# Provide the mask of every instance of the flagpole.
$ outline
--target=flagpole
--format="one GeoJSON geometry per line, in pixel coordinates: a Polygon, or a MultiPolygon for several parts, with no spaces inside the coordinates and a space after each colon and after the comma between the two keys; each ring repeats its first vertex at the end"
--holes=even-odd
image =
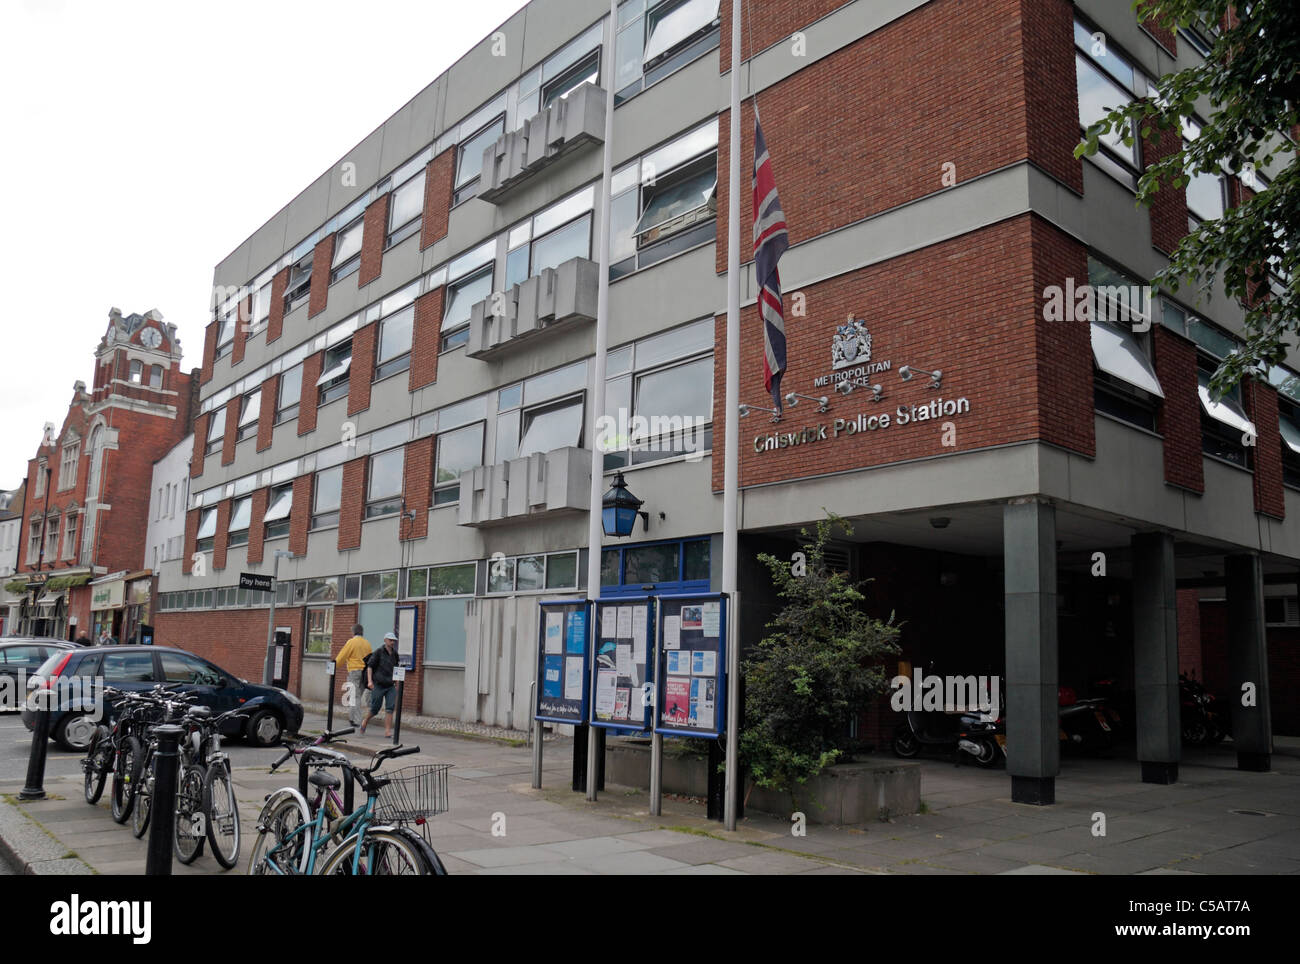
{"type": "MultiPolygon", "coordinates": [[[[727,294],[724,480],[722,590],[728,597],[728,606],[734,601],[738,580],[739,381],[740,295],[740,187],[741,119],[740,115],[741,23],[741,0],[732,0],[731,27],[731,58],[727,294]]],[[[736,784],[738,773],[738,728],[741,713],[738,703],[738,638],[739,612],[730,611],[727,618],[726,695],[727,716],[726,743],[724,825],[729,832],[736,829],[736,784]]]]}
{"type": "MultiPolygon", "coordinates": [[[[613,58],[618,0],[612,0],[604,37],[605,60],[607,73],[602,176],[599,198],[599,266],[597,314],[592,399],[588,422],[588,447],[592,456],[588,540],[587,595],[589,600],[597,600],[601,590],[601,561],[603,534],[601,505],[603,494],[603,455],[597,443],[600,420],[605,410],[609,309],[610,216],[611,202],[613,116],[615,111],[613,58]]],[[[596,801],[601,761],[597,759],[598,728],[587,725],[587,800],[596,801]]]]}

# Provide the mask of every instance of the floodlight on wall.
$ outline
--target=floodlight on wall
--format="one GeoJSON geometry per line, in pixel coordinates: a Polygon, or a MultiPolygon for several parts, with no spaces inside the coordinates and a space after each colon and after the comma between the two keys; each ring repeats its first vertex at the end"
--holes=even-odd
{"type": "MultiPolygon", "coordinates": [[[[837,384],[835,390],[846,397],[852,393],[860,385],[850,380],[844,380],[837,384]]],[[[883,400],[884,396],[883,386],[879,384],[870,384],[862,383],[861,386],[872,392],[872,401],[879,402],[883,400]]]]}
{"type": "Polygon", "coordinates": [[[909,381],[914,377],[920,375],[928,375],[931,379],[931,387],[938,390],[941,386],[942,372],[938,370],[931,371],[913,366],[904,365],[899,368],[899,375],[902,381],[909,381]]]}
{"type": "Polygon", "coordinates": [[[751,411],[759,411],[767,413],[772,416],[771,421],[778,424],[781,420],[781,411],[774,407],[751,405],[742,402],[738,408],[740,418],[747,417],[751,411]]]}
{"type": "Polygon", "coordinates": [[[829,412],[829,400],[827,396],[813,397],[791,391],[785,397],[785,402],[787,406],[792,408],[797,406],[799,399],[802,399],[817,403],[819,412],[824,413],[829,412]]]}

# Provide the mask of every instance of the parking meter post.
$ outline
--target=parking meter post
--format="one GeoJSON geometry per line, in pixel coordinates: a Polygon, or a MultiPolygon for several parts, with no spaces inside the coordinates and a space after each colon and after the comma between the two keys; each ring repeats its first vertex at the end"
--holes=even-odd
{"type": "MultiPolygon", "coordinates": [[[[50,727],[50,700],[55,690],[51,690],[37,691],[33,694],[36,710],[25,785],[19,794],[19,800],[38,800],[47,798],[43,785],[46,765],[50,727]]],[[[58,686],[57,678],[52,684],[58,686]]]]}
{"type": "Polygon", "coordinates": [[[178,742],[184,730],[179,725],[166,724],[153,728],[158,740],[158,746],[155,757],[154,783],[146,866],[146,875],[171,875],[176,811],[177,774],[179,761],[178,742]]]}
{"type": "Polygon", "coordinates": [[[331,659],[326,663],[328,682],[326,732],[333,731],[334,704],[335,696],[335,687],[336,663],[331,659]]]}

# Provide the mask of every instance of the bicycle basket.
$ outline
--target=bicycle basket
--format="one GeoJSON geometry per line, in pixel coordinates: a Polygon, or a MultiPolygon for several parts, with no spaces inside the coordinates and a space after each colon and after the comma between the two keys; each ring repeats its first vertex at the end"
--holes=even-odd
{"type": "Polygon", "coordinates": [[[448,774],[451,764],[434,764],[405,767],[383,775],[389,782],[379,790],[374,812],[374,819],[379,822],[396,823],[410,823],[448,811],[448,774]]]}

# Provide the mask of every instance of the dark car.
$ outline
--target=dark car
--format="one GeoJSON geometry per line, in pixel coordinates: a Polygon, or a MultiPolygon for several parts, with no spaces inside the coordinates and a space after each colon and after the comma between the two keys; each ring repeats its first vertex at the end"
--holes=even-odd
{"type": "Polygon", "coordinates": [[[0,681],[0,711],[19,710],[25,701],[26,680],[32,676],[52,654],[74,648],[71,644],[55,638],[6,636],[0,639],[0,677],[7,677],[0,681]]]}
{"type": "MultiPolygon", "coordinates": [[[[198,694],[200,704],[211,708],[215,716],[260,697],[262,702],[244,718],[237,716],[229,720],[226,735],[242,737],[260,746],[277,745],[285,732],[297,732],[303,720],[303,706],[295,696],[281,689],[248,682],[191,653],[167,647],[116,645],[73,649],[52,654],[29,679],[29,691],[49,687],[51,677],[69,678],[75,677],[90,681],[101,677],[104,686],[124,690],[147,690],[158,684],[175,684],[178,691],[198,694]]],[[[83,750],[88,746],[97,721],[93,712],[81,712],[83,704],[70,704],[51,712],[51,737],[66,750],[83,750]]],[[[33,729],[35,716],[30,703],[23,709],[22,720],[29,730],[33,729]]]]}

